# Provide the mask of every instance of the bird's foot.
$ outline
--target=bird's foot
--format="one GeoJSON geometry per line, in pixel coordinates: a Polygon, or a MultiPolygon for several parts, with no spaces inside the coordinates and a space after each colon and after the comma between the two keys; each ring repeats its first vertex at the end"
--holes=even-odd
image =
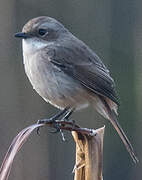
{"type": "MultiPolygon", "coordinates": [[[[65,109],[61,111],[54,116],[48,119],[44,119],[38,120],[38,122],[36,123],[41,124],[52,124],[52,127],[55,128],[55,131],[51,131],[51,133],[56,133],[60,132],[62,137],[62,140],[65,141],[65,139],[63,131],[61,127],[63,127],[66,125],[62,122],[67,122],[71,124],[69,125],[75,124],[75,121],[71,120],[69,120],[69,118],[73,112],[74,109],[65,108],[65,109]],[[62,117],[60,120],[61,115],[62,117]]],[[[37,128],[37,132],[38,136],[40,134],[39,132],[39,128],[37,128]]]]}
{"type": "MultiPolygon", "coordinates": [[[[56,122],[54,121],[60,118],[60,116],[64,115],[65,114],[66,115],[69,109],[67,108],[64,109],[52,117],[48,119],[42,119],[37,121],[37,124],[48,124],[56,122]]],[[[40,134],[39,129],[41,128],[37,128],[37,134],[39,135],[40,134]]]]}
{"type": "Polygon", "coordinates": [[[60,122],[53,121],[52,123],[53,127],[55,130],[54,131],[50,131],[50,133],[59,133],[61,130],[60,126],[61,128],[61,124],[58,123],[60,122]]]}
{"type": "MultiPolygon", "coordinates": [[[[41,119],[37,121],[37,124],[46,124],[53,123],[53,121],[50,117],[50,119],[41,119]]],[[[38,127],[36,132],[37,132],[38,135],[40,135],[40,127],[38,127]]]]}
{"type": "Polygon", "coordinates": [[[61,120],[57,122],[55,121],[53,121],[53,128],[55,128],[55,130],[54,131],[50,131],[50,133],[60,133],[62,138],[62,141],[66,141],[63,130],[62,131],[61,126],[65,126],[60,123],[61,121],[61,120]]]}
{"type": "MultiPolygon", "coordinates": [[[[38,120],[38,122],[36,123],[41,124],[50,124],[51,123],[53,128],[55,128],[55,130],[54,131],[50,131],[50,133],[61,133],[62,140],[65,141],[66,141],[63,131],[61,128],[61,126],[65,126],[60,123],[61,122],[63,121],[61,120],[57,120],[57,121],[51,118],[49,119],[44,119],[38,120]]],[[[37,134],[40,135],[40,130],[39,132],[40,128],[37,128],[37,134]]]]}

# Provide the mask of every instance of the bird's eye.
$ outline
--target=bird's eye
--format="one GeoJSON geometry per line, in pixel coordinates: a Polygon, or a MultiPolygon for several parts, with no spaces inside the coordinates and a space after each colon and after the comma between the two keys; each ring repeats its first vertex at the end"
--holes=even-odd
{"type": "Polygon", "coordinates": [[[39,29],[38,33],[39,33],[40,36],[44,36],[45,35],[47,31],[44,29],[39,29]]]}

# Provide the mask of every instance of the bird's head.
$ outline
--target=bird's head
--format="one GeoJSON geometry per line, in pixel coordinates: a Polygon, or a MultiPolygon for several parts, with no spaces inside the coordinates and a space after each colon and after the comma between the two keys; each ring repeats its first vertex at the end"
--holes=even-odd
{"type": "Polygon", "coordinates": [[[44,16],[40,16],[42,17],[39,17],[32,19],[25,24],[22,30],[22,32],[19,32],[15,34],[15,37],[23,39],[23,49],[30,50],[31,48],[35,50],[39,49],[45,46],[49,43],[53,43],[57,41],[60,37],[61,40],[68,32],[68,30],[59,22],[53,18],[44,16]]]}

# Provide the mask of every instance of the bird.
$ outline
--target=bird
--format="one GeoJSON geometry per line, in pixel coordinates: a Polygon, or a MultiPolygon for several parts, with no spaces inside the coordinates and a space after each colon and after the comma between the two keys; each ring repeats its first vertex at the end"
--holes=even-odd
{"type": "Polygon", "coordinates": [[[41,16],[32,19],[27,22],[24,26],[21,32],[16,33],[15,37],[23,39],[22,40],[23,58],[23,62],[26,74],[33,87],[40,96],[47,102],[60,109],[59,113],[55,115],[53,119],[56,119],[65,113],[69,113],[67,115],[68,117],[75,111],[88,107],[89,105],[93,106],[95,110],[99,113],[105,118],[109,120],[119,135],[126,148],[134,162],[137,163],[138,159],[135,154],[132,146],[130,142],[117,120],[117,110],[119,105],[118,100],[116,93],[115,87],[115,83],[108,69],[97,54],[82,41],[75,36],[61,23],[57,20],[53,18],[46,16],[41,16]]]}

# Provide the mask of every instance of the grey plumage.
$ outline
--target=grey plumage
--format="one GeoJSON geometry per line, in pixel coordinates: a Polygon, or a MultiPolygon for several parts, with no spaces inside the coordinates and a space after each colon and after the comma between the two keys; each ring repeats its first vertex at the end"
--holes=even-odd
{"type": "Polygon", "coordinates": [[[35,90],[48,102],[61,109],[68,107],[76,109],[80,109],[89,105],[89,104],[93,105],[98,112],[106,118],[109,119],[112,124],[117,131],[131,156],[136,163],[138,160],[134,153],[132,146],[129,141],[122,129],[118,123],[116,118],[118,102],[115,91],[115,85],[113,80],[110,75],[109,71],[96,54],[86,45],[72,34],[60,23],[56,20],[52,18],[46,17],[39,17],[29,21],[24,27],[22,33],[15,36],[23,38],[23,51],[25,70],[27,75],[35,90]]]}

